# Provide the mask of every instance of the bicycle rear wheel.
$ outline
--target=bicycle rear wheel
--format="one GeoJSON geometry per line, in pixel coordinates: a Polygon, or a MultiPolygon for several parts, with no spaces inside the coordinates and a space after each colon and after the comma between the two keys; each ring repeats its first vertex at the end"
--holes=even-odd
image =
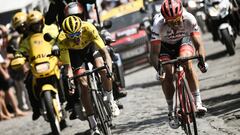
{"type": "Polygon", "coordinates": [[[182,109],[181,116],[182,114],[182,123],[186,134],[189,135],[198,135],[196,119],[195,109],[195,105],[194,100],[191,93],[189,86],[186,79],[184,78],[181,83],[182,90],[182,94],[179,94],[179,96],[183,96],[179,98],[182,99],[182,102],[180,102],[182,109]]]}

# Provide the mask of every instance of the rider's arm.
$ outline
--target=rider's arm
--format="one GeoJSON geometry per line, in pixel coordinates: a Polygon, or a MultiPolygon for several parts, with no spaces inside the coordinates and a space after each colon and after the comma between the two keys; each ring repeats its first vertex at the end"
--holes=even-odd
{"type": "Polygon", "coordinates": [[[203,71],[203,73],[207,72],[208,68],[208,64],[205,61],[206,52],[205,51],[204,45],[201,38],[201,34],[199,30],[199,27],[195,18],[192,14],[189,14],[189,26],[192,26],[187,28],[188,30],[193,43],[196,50],[197,55],[203,56],[201,57],[204,59],[199,59],[199,61],[198,66],[202,73],[203,71]]]}
{"type": "Polygon", "coordinates": [[[69,42],[66,42],[66,37],[64,33],[65,32],[61,32],[58,37],[57,43],[59,46],[60,51],[60,55],[59,58],[62,64],[64,65],[69,64],[70,66],[70,61],[69,52],[67,47],[69,42]]]}
{"type": "Polygon", "coordinates": [[[105,45],[97,30],[94,26],[94,25],[91,24],[90,26],[92,30],[93,41],[95,44],[99,49],[99,51],[104,60],[107,64],[109,67],[110,71],[112,71],[112,60],[109,53],[107,49],[107,45],[106,47],[105,45]]]}
{"type": "Polygon", "coordinates": [[[204,60],[205,60],[205,51],[203,43],[201,37],[201,35],[199,27],[197,23],[197,20],[196,19],[192,14],[188,13],[188,26],[190,26],[185,29],[188,31],[193,43],[196,50],[198,54],[198,55],[202,55],[204,60]]]}
{"type": "Polygon", "coordinates": [[[195,47],[198,54],[204,57],[202,58],[205,60],[206,53],[205,50],[204,45],[202,41],[200,33],[196,34],[198,33],[193,33],[195,34],[191,34],[192,41],[195,47]]]}
{"type": "Polygon", "coordinates": [[[153,24],[151,36],[151,40],[150,45],[151,43],[150,50],[150,62],[153,67],[157,70],[158,70],[158,65],[159,57],[161,46],[160,32],[158,22],[158,18],[159,20],[158,16],[155,16],[154,19],[155,19],[153,24]]]}
{"type": "Polygon", "coordinates": [[[159,55],[161,47],[161,41],[158,39],[154,39],[156,40],[151,40],[151,45],[150,49],[151,47],[150,52],[150,62],[153,67],[157,70],[158,70],[158,65],[159,55]]]}

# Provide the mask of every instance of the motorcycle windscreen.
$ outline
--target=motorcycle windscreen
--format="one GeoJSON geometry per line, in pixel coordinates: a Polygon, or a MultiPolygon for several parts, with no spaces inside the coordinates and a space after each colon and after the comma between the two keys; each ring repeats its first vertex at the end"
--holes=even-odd
{"type": "Polygon", "coordinates": [[[40,58],[45,58],[49,55],[51,54],[52,46],[50,43],[44,40],[44,34],[40,33],[36,33],[38,34],[33,34],[30,39],[30,48],[29,46],[30,50],[29,55],[30,55],[30,59],[33,60],[40,58]]]}

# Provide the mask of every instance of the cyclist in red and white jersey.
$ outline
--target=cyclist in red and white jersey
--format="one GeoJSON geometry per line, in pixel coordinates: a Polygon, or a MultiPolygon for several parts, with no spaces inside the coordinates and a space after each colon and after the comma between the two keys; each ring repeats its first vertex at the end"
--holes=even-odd
{"type": "MultiPolygon", "coordinates": [[[[158,63],[159,59],[163,61],[169,60],[178,57],[183,57],[192,56],[196,53],[202,56],[205,61],[205,51],[204,46],[202,42],[197,22],[194,16],[185,10],[184,10],[182,5],[181,0],[164,0],[161,7],[161,13],[156,15],[154,18],[154,21],[152,29],[151,44],[151,48],[150,53],[151,63],[158,72],[158,63]]],[[[162,68],[164,68],[165,74],[162,76],[158,76],[158,79],[160,79],[162,84],[162,88],[165,95],[168,106],[169,114],[169,123],[172,128],[177,128],[174,123],[173,110],[173,96],[174,92],[173,77],[174,73],[173,69],[173,65],[166,65],[162,68]]],[[[195,99],[196,106],[198,112],[204,112],[200,114],[204,114],[207,110],[202,104],[199,88],[199,83],[196,71],[193,67],[192,61],[183,64],[188,82],[191,90],[195,99]]],[[[205,73],[207,69],[207,64],[199,64],[200,70],[205,73]]]]}

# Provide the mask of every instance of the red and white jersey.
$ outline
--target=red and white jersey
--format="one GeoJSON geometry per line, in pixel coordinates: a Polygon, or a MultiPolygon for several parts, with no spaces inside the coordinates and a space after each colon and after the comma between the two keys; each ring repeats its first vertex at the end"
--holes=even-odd
{"type": "Polygon", "coordinates": [[[155,15],[152,30],[152,35],[151,40],[159,40],[166,43],[170,44],[174,44],[178,41],[184,37],[193,35],[194,34],[198,34],[200,33],[198,25],[196,20],[194,16],[190,13],[184,10],[182,15],[183,17],[183,21],[177,30],[174,30],[170,27],[168,25],[162,15],[163,14],[159,14],[155,15]]]}

